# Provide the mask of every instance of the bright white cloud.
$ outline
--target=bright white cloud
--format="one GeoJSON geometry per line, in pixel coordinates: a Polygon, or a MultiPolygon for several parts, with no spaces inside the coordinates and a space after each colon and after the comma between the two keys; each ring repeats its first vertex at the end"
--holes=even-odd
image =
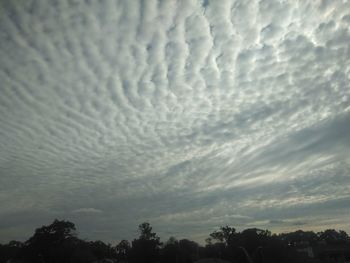
{"type": "MultiPolygon", "coordinates": [[[[34,218],[25,223],[29,211],[34,210],[44,218],[69,217],[87,232],[96,229],[91,238],[114,239],[128,238],[137,224],[145,220],[153,220],[161,233],[170,228],[181,236],[201,236],[218,224],[236,224],[242,227],[261,222],[273,230],[292,229],[302,221],[307,227],[324,222],[320,227],[331,226],[330,213],[340,220],[336,224],[350,231],[349,224],[342,215],[349,207],[344,200],[349,200],[350,67],[348,62],[350,58],[350,3],[346,1],[149,1],[60,1],[50,4],[43,1],[5,1],[1,2],[0,31],[0,149],[0,215],[5,221],[24,213],[23,220],[17,223],[18,227],[32,229],[43,222],[34,218]],[[82,212],[93,215],[93,219],[77,217],[82,212]],[[182,229],[183,217],[191,227],[182,229]]],[[[5,224],[0,230],[6,240],[21,237],[8,229],[17,225],[5,224]]]]}

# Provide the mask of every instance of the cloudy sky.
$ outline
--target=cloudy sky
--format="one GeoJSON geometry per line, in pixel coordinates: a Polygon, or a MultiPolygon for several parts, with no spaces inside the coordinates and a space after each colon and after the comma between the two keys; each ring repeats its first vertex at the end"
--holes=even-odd
{"type": "Polygon", "coordinates": [[[50,223],[55,218],[71,220],[77,225],[81,237],[112,242],[137,237],[137,225],[148,220],[163,239],[173,236],[201,241],[220,225],[231,225],[240,230],[249,227],[267,228],[275,232],[303,229],[321,230],[328,228],[350,230],[350,0],[297,0],[223,1],[167,0],[45,1],[3,0],[0,4],[0,241],[26,240],[36,227],[50,223]]]}

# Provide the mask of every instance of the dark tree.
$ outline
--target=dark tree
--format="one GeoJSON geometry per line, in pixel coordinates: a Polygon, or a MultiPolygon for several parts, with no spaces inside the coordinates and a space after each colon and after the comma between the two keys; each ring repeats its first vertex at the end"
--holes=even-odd
{"type": "Polygon", "coordinates": [[[190,263],[193,262],[198,259],[198,253],[199,245],[195,242],[187,239],[183,239],[179,241],[180,258],[180,262],[186,263],[190,263]]]}
{"type": "Polygon", "coordinates": [[[96,259],[100,260],[106,258],[113,258],[116,256],[115,253],[114,249],[112,248],[110,244],[105,244],[104,242],[100,241],[92,241],[94,242],[89,242],[89,246],[92,253],[96,258],[96,259]]]}
{"type": "Polygon", "coordinates": [[[216,231],[210,234],[210,237],[218,242],[222,242],[223,243],[227,246],[228,245],[232,242],[235,235],[236,235],[236,231],[235,228],[227,226],[223,226],[225,227],[220,227],[220,231],[216,231]]]}
{"type": "Polygon", "coordinates": [[[224,259],[225,249],[225,244],[221,242],[212,243],[212,242],[208,240],[206,246],[205,245],[204,256],[207,258],[219,258],[224,259]]]}
{"type": "Polygon", "coordinates": [[[318,238],[322,241],[324,241],[328,244],[330,244],[345,243],[349,241],[349,237],[345,231],[340,230],[339,232],[333,229],[327,229],[327,230],[317,233],[318,238]]]}
{"type": "Polygon", "coordinates": [[[249,254],[253,254],[258,247],[265,247],[268,241],[271,236],[271,232],[267,230],[263,230],[255,228],[250,228],[252,229],[247,229],[241,232],[239,238],[239,246],[243,247],[247,250],[249,254]]]}
{"type": "Polygon", "coordinates": [[[309,244],[315,244],[319,239],[317,235],[313,232],[311,231],[306,231],[298,230],[293,232],[281,234],[279,235],[279,239],[283,241],[290,246],[295,246],[299,244],[299,243],[306,242],[309,244]]]}
{"type": "Polygon", "coordinates": [[[139,237],[133,240],[131,245],[127,240],[122,240],[118,245],[114,247],[101,241],[85,241],[76,237],[76,229],[74,224],[68,221],[55,220],[52,224],[36,229],[34,235],[24,243],[13,241],[0,246],[0,263],[16,262],[37,263],[59,263],[63,262],[86,263],[100,262],[135,263],[180,263],[207,262],[219,262],[214,259],[219,258],[234,263],[277,263],[316,262],[320,263],[327,262],[350,262],[350,238],[345,231],[330,229],[317,233],[299,230],[295,232],[271,235],[271,231],[253,228],[237,232],[233,227],[225,226],[210,234],[205,247],[201,247],[195,242],[186,239],[178,240],[172,236],[162,247],[160,239],[152,229],[149,223],[142,223],[138,229],[140,233],[139,237]]]}
{"type": "Polygon", "coordinates": [[[152,232],[152,228],[149,223],[146,222],[139,225],[140,238],[132,240],[132,247],[130,252],[130,256],[131,262],[136,263],[153,263],[159,260],[160,253],[160,248],[161,244],[160,239],[155,232],[152,232]]]}
{"type": "Polygon", "coordinates": [[[24,257],[32,262],[62,262],[68,259],[72,253],[76,239],[75,231],[76,229],[74,224],[68,221],[61,221],[56,219],[51,225],[46,226],[36,229],[34,235],[27,241],[25,243],[24,257]]]}
{"type": "Polygon", "coordinates": [[[161,262],[168,263],[179,263],[180,251],[179,243],[177,239],[173,237],[170,237],[168,241],[166,242],[162,248],[161,255],[161,262]]]}
{"type": "Polygon", "coordinates": [[[129,257],[129,255],[131,248],[130,244],[127,240],[123,240],[117,245],[116,245],[115,249],[116,253],[116,257],[118,261],[119,262],[128,261],[129,257]]]}
{"type": "Polygon", "coordinates": [[[3,245],[0,244],[0,263],[7,262],[11,259],[15,259],[19,256],[24,245],[22,242],[15,241],[11,241],[7,244],[3,245]]]}

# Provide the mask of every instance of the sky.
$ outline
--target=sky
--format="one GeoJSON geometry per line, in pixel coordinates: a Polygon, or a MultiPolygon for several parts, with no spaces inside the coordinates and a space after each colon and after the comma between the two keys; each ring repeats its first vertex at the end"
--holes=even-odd
{"type": "Polygon", "coordinates": [[[0,241],[25,240],[31,236],[35,228],[49,224],[56,218],[75,222],[80,237],[92,240],[99,239],[110,242],[138,237],[137,226],[147,220],[163,241],[169,237],[188,238],[201,242],[220,226],[229,225],[239,230],[255,227],[278,233],[300,229],[318,231],[330,228],[350,230],[350,0],[262,0],[258,1],[194,0],[97,1],[81,0],[2,0],[0,7],[0,241]]]}

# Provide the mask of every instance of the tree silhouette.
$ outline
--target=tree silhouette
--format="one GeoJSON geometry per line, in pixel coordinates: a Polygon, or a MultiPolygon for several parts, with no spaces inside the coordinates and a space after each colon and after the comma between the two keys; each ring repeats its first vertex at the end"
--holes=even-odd
{"type": "Polygon", "coordinates": [[[120,262],[127,261],[129,257],[129,252],[130,254],[131,247],[130,243],[126,240],[122,240],[115,248],[116,252],[116,257],[119,263],[120,262]]]}
{"type": "Polygon", "coordinates": [[[225,227],[220,227],[220,231],[216,231],[210,234],[210,237],[215,240],[224,243],[225,245],[229,245],[231,241],[232,242],[236,232],[235,228],[227,226],[223,226],[225,227]]]}
{"type": "Polygon", "coordinates": [[[106,244],[103,242],[99,240],[97,241],[89,242],[89,245],[90,249],[95,257],[99,260],[106,258],[112,258],[116,256],[115,253],[116,253],[114,249],[112,248],[110,244],[106,244]]]}
{"type": "Polygon", "coordinates": [[[76,236],[75,231],[76,229],[74,224],[68,221],[61,221],[56,219],[52,224],[36,229],[34,234],[29,240],[25,242],[25,257],[34,262],[62,262],[62,260],[67,260],[71,253],[74,248],[74,244],[76,240],[76,236]]]}
{"type": "Polygon", "coordinates": [[[299,230],[292,232],[288,233],[284,233],[279,235],[279,238],[291,246],[294,246],[301,242],[307,242],[310,244],[315,244],[319,239],[319,237],[315,233],[311,231],[306,231],[299,230]]]}
{"type": "Polygon", "coordinates": [[[152,228],[148,222],[145,222],[139,225],[140,238],[132,240],[132,248],[130,252],[130,256],[131,262],[136,263],[151,263],[156,262],[159,258],[160,247],[161,245],[160,239],[155,232],[152,232],[152,228]]]}
{"type": "Polygon", "coordinates": [[[179,262],[188,263],[194,262],[194,260],[198,259],[198,251],[199,245],[195,242],[187,239],[183,239],[179,241],[180,259],[182,260],[179,262]]]}
{"type": "Polygon", "coordinates": [[[0,245],[0,263],[16,262],[29,263],[60,263],[64,262],[71,263],[115,262],[122,263],[192,263],[197,261],[202,262],[220,262],[218,258],[234,263],[290,263],[303,262],[316,263],[335,262],[350,262],[350,239],[346,231],[330,229],[317,233],[299,230],[294,232],[272,235],[270,231],[255,228],[247,229],[237,233],[233,227],[225,226],[220,228],[209,235],[210,237],[205,247],[201,247],[197,243],[187,239],[178,240],[172,236],[162,247],[160,239],[148,222],[140,224],[138,228],[139,232],[139,237],[133,240],[131,245],[127,240],[123,240],[114,247],[101,241],[87,241],[79,239],[76,235],[76,229],[74,224],[68,221],[61,221],[56,219],[52,224],[36,229],[34,235],[25,242],[12,241],[7,244],[0,245]],[[314,259],[309,257],[310,247],[313,251],[314,259]]]}
{"type": "Polygon", "coordinates": [[[15,241],[11,241],[7,244],[5,245],[1,245],[0,243],[0,263],[4,262],[8,262],[9,260],[14,259],[19,255],[22,250],[24,245],[22,242],[15,241]]]}
{"type": "Polygon", "coordinates": [[[180,253],[180,249],[178,240],[174,237],[170,237],[168,241],[166,242],[162,248],[161,258],[161,262],[168,263],[178,263],[179,261],[180,253]]]}
{"type": "Polygon", "coordinates": [[[349,237],[345,231],[340,230],[339,232],[333,229],[328,229],[324,231],[317,233],[318,238],[323,241],[324,241],[328,244],[343,243],[347,242],[349,241],[349,237]]]}

